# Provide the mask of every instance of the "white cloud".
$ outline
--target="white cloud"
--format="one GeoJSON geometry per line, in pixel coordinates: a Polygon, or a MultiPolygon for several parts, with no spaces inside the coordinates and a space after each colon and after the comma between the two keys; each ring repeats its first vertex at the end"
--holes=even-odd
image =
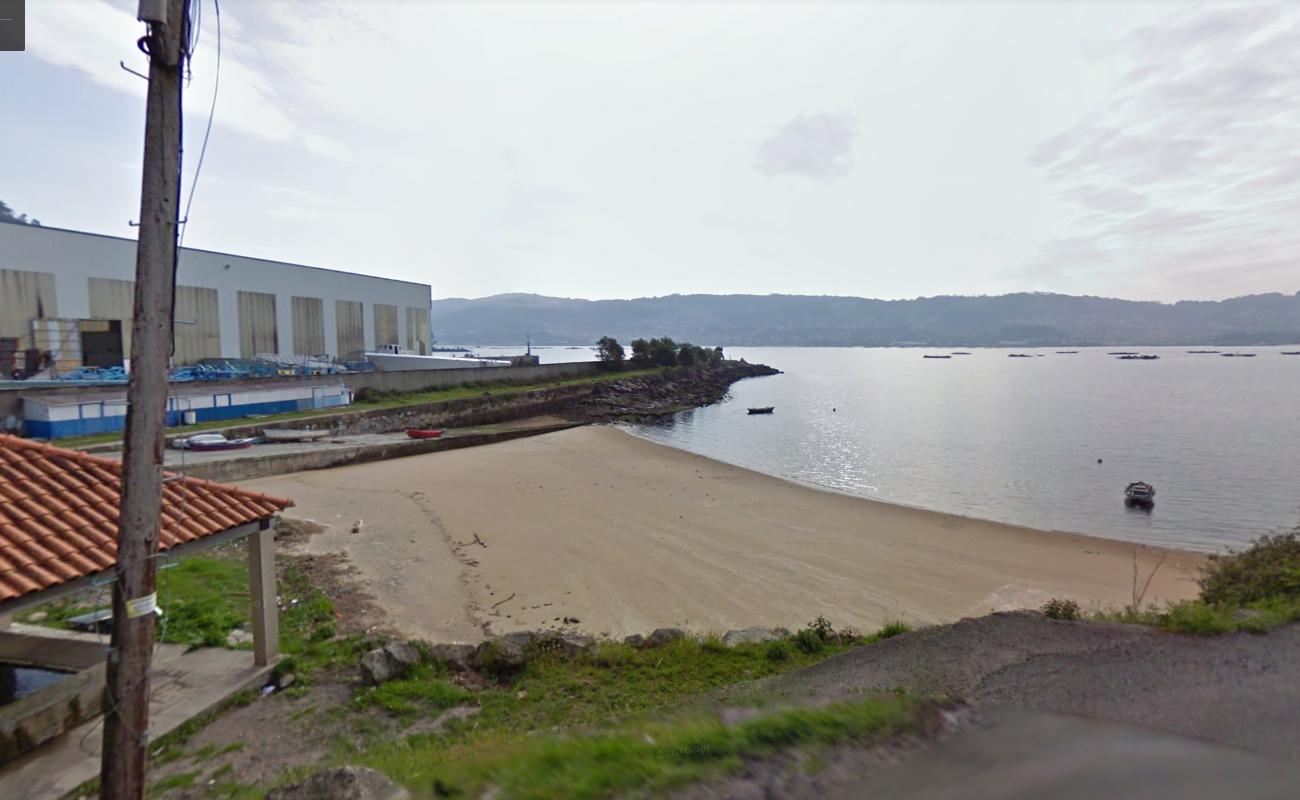
{"type": "Polygon", "coordinates": [[[765,175],[795,174],[820,179],[830,179],[846,175],[853,166],[853,144],[858,135],[856,118],[846,115],[817,114],[805,116],[797,116],[782,125],[759,146],[754,167],[765,175]]]}

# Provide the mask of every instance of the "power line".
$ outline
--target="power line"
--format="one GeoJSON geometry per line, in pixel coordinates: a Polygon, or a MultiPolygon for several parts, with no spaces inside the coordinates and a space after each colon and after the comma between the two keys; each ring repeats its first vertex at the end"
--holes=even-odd
{"type": "MultiPolygon", "coordinates": [[[[178,246],[183,246],[185,235],[187,231],[190,211],[202,169],[213,123],[220,83],[220,74],[222,51],[221,16],[219,0],[213,0],[215,9],[216,25],[216,55],[213,92],[211,100],[209,114],[199,155],[196,164],[196,170],[191,185],[182,217],[183,221],[178,246]]],[[[200,15],[196,10],[189,55],[192,59],[193,50],[198,40],[197,32],[200,15]]],[[[195,3],[196,9],[201,9],[202,0],[195,3]]]]}

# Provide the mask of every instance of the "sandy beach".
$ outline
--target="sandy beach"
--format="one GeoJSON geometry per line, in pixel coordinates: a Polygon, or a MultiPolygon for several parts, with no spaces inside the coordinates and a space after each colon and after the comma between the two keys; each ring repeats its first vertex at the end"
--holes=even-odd
{"type": "Polygon", "coordinates": [[[568,617],[584,632],[618,636],[670,625],[710,632],[753,625],[799,627],[821,614],[837,625],[870,630],[894,618],[917,624],[951,621],[990,611],[1038,606],[1051,597],[1072,597],[1086,609],[1121,606],[1130,602],[1135,547],[1142,579],[1164,558],[1149,588],[1147,603],[1192,597],[1203,556],[1071,534],[1051,533],[876,502],[810,488],[639,439],[615,428],[594,426],[474,448],[251,481],[244,485],[296,500],[288,514],[326,527],[300,547],[310,552],[343,552],[398,632],[435,641],[476,641],[486,633],[559,626],[568,617]]]}

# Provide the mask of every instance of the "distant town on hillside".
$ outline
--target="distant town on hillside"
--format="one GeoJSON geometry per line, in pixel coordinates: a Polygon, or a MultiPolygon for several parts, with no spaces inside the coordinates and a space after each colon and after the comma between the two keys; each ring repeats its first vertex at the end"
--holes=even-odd
{"type": "Polygon", "coordinates": [[[433,300],[431,322],[437,341],[447,344],[507,344],[531,339],[536,344],[590,344],[606,333],[622,339],[668,333],[677,338],[711,345],[866,346],[915,345],[961,346],[1150,345],[1263,345],[1300,343],[1300,294],[1256,294],[1222,301],[1184,301],[1171,304],[1045,293],[1025,293],[977,297],[945,296],[891,301],[849,297],[782,295],[676,295],[626,300],[580,300],[528,294],[505,294],[477,299],[433,300]]]}

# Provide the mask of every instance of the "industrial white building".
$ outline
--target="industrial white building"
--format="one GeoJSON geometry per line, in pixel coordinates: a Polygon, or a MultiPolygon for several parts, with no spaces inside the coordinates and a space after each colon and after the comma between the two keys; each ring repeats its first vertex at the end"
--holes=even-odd
{"type": "MultiPolygon", "coordinates": [[[[431,289],[428,285],[182,247],[179,255],[175,316],[175,365],[192,364],[204,358],[249,358],[266,353],[348,359],[385,344],[423,354],[430,353],[431,289]]],[[[136,254],[135,240],[38,226],[0,223],[0,339],[20,339],[19,347],[54,351],[61,368],[79,365],[113,366],[129,354],[136,254]]]]}

